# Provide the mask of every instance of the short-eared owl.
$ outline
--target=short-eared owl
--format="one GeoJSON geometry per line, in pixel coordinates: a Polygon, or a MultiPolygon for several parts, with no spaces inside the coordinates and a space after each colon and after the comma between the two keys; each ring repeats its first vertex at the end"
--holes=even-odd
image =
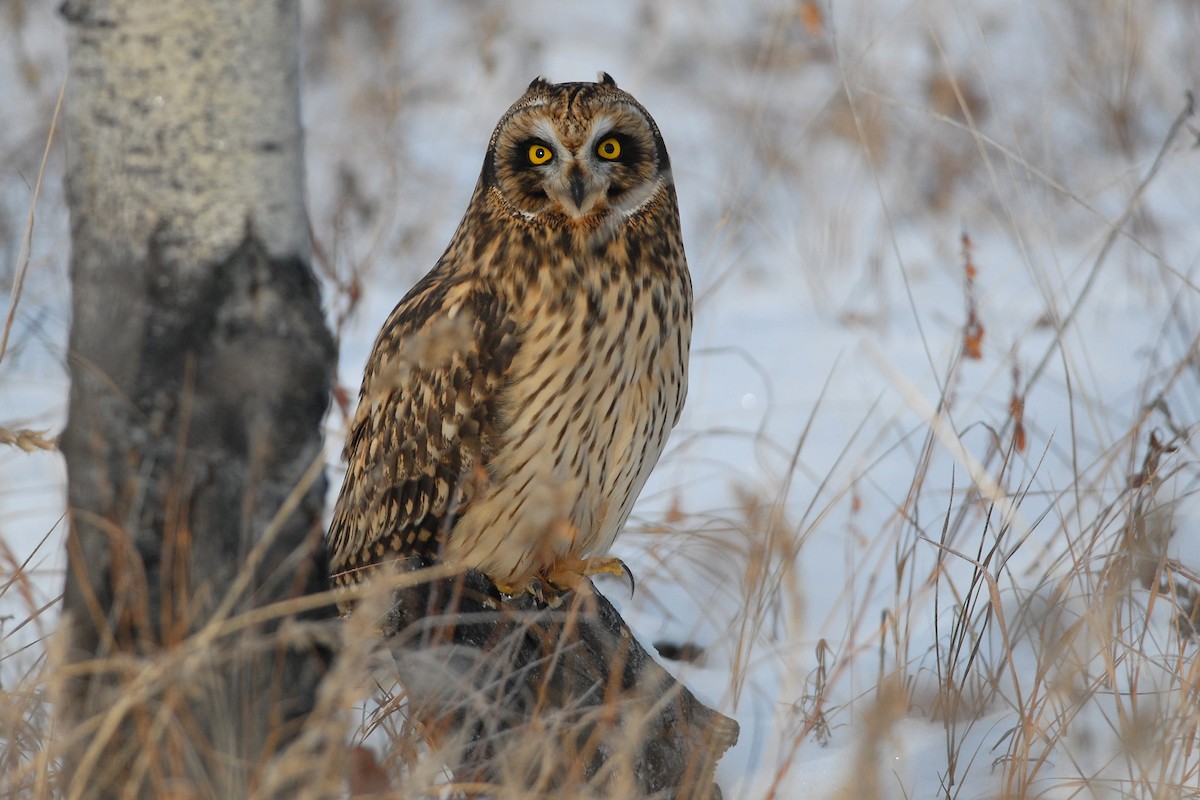
{"type": "Polygon", "coordinates": [[[462,222],[438,264],[402,298],[383,326],[367,364],[358,407],[345,449],[348,468],[328,538],[333,571],[340,584],[353,583],[380,562],[416,555],[479,569],[510,595],[541,586],[569,590],[583,575],[620,570],[617,559],[604,558],[663,449],[684,405],[692,316],[692,298],[669,159],[657,125],[639,103],[604,73],[598,83],[550,83],[538,77],[499,121],[488,146],[482,172],[462,222]]]}

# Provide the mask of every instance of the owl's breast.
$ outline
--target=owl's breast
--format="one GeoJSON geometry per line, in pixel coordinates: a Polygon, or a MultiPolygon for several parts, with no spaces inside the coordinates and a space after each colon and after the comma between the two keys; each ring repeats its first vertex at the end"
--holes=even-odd
{"type": "Polygon", "coordinates": [[[518,585],[561,555],[581,556],[606,552],[628,517],[639,493],[662,451],[685,398],[691,296],[664,274],[623,272],[597,268],[581,272],[587,277],[572,287],[555,287],[550,280],[532,286],[519,301],[526,325],[499,404],[503,440],[489,466],[489,486],[459,521],[449,543],[450,552],[502,582],[518,585]]]}

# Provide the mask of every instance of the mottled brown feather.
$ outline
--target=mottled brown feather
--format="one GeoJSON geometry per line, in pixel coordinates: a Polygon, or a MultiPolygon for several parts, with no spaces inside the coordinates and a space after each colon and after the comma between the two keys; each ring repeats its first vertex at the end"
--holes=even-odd
{"type": "Polygon", "coordinates": [[[359,402],[343,454],[349,466],[328,536],[332,570],[342,583],[356,579],[355,571],[390,557],[413,555],[435,557],[456,516],[469,504],[475,483],[471,475],[476,468],[484,469],[496,446],[496,391],[505,374],[517,346],[514,321],[505,317],[505,307],[494,297],[470,290],[465,281],[445,282],[449,268],[444,260],[393,309],[376,340],[365,374],[359,402]],[[448,288],[464,287],[465,307],[455,321],[446,320],[448,288]]]}
{"type": "Polygon", "coordinates": [[[481,569],[500,585],[520,588],[560,563],[607,551],[661,452],[685,402],[692,299],[669,161],[658,129],[643,108],[609,79],[600,83],[551,84],[537,80],[498,122],[469,208],[442,259],[396,306],[374,344],[345,450],[348,468],[328,538],[333,571],[341,584],[359,580],[373,564],[411,555],[445,559],[481,569]],[[601,160],[598,145],[607,136],[620,141],[620,158],[601,160]],[[554,153],[547,165],[535,165],[529,158],[531,142],[554,153]]]}

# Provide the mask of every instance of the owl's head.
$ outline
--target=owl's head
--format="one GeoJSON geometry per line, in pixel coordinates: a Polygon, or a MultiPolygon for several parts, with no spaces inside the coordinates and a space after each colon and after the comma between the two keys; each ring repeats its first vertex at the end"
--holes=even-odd
{"type": "Polygon", "coordinates": [[[525,94],[503,115],[492,136],[481,179],[484,190],[497,196],[503,204],[522,218],[554,225],[596,225],[607,218],[631,216],[672,185],[669,160],[662,137],[652,118],[632,96],[620,89],[606,72],[597,83],[584,82],[552,84],[539,77],[530,84],[525,94]]]}

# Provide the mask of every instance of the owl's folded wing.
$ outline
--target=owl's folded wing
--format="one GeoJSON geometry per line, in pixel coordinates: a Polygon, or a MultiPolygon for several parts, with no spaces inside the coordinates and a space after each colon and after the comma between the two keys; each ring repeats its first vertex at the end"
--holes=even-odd
{"type": "Polygon", "coordinates": [[[517,346],[516,330],[496,298],[464,283],[438,284],[435,272],[416,286],[393,311],[377,339],[365,373],[361,395],[344,454],[349,466],[327,539],[332,571],[339,584],[355,583],[373,564],[414,555],[433,557],[486,475],[487,464],[498,442],[497,395],[517,346]]]}

